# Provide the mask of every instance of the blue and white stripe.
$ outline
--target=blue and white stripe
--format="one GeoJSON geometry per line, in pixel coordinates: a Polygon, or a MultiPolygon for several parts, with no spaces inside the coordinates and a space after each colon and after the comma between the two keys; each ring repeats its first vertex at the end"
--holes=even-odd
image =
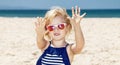
{"type": "Polygon", "coordinates": [[[46,54],[42,59],[42,65],[48,65],[46,64],[53,65],[65,65],[63,62],[63,58],[62,58],[60,54],[60,56],[56,55],[46,54]]]}

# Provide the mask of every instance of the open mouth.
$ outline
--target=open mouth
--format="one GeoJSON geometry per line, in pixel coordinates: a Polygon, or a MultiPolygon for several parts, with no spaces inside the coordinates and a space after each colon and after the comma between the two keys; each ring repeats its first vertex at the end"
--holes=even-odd
{"type": "Polygon", "coordinates": [[[61,34],[59,33],[54,33],[54,36],[59,36],[61,34]]]}

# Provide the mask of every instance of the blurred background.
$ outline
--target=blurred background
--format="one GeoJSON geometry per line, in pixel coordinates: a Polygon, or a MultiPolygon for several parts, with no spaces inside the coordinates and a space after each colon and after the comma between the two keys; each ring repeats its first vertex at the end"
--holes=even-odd
{"type": "Polygon", "coordinates": [[[71,7],[76,6],[76,5],[80,7],[81,7],[82,13],[85,12],[88,14],[86,17],[120,17],[120,0],[69,0],[71,1],[65,0],[53,0],[55,1],[47,0],[0,0],[0,16],[5,17],[34,17],[41,16],[43,17],[47,10],[48,10],[53,6],[58,6],[66,8],[69,15],[71,16],[71,7]]]}

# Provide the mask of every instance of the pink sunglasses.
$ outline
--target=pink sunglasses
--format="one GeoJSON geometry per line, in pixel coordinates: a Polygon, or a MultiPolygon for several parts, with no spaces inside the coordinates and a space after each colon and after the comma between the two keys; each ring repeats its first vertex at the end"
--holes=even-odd
{"type": "Polygon", "coordinates": [[[61,30],[65,28],[66,24],[67,23],[60,23],[62,24],[54,25],[49,25],[45,28],[47,28],[47,30],[52,31],[56,28],[59,28],[61,30]]]}

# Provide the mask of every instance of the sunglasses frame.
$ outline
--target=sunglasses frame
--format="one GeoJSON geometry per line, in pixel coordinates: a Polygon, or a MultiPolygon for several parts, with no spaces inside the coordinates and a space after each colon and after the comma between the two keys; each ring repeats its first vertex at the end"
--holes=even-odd
{"type": "MultiPolygon", "coordinates": [[[[46,27],[47,30],[52,31],[56,28],[60,29],[61,31],[62,29],[61,30],[59,26],[60,24],[64,24],[64,27],[67,25],[66,23],[60,23],[60,24],[56,24],[56,25],[49,25],[46,27]],[[53,26],[53,30],[50,30],[48,29],[49,28],[49,26],[53,26]]],[[[63,28],[64,29],[64,28],[63,28]]]]}

